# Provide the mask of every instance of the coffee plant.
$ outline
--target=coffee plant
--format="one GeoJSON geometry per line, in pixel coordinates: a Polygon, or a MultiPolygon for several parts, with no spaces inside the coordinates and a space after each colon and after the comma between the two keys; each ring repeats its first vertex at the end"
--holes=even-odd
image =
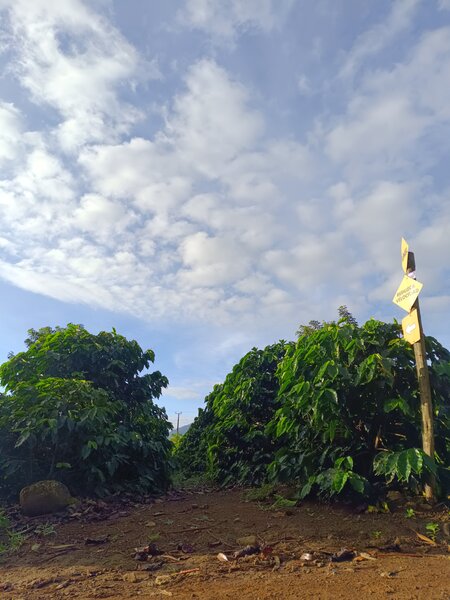
{"type": "Polygon", "coordinates": [[[155,360],[152,350],[143,351],[136,342],[127,340],[113,331],[92,335],[83,326],[70,324],[66,328],[30,330],[27,350],[9,358],[0,368],[0,381],[7,391],[0,396],[0,490],[3,495],[14,493],[23,486],[37,480],[51,478],[64,481],[74,493],[84,492],[100,494],[127,489],[146,491],[167,487],[170,462],[169,424],[164,410],[153,403],[168,382],[160,372],[139,374],[155,360]]]}
{"type": "Polygon", "coordinates": [[[401,329],[397,323],[389,324],[372,319],[360,327],[344,306],[340,308],[340,321],[320,324],[316,321],[300,330],[296,344],[282,342],[261,350],[254,349],[239,362],[221,385],[208,396],[205,407],[180,444],[178,456],[189,455],[198,469],[204,469],[220,483],[296,482],[299,497],[314,493],[328,497],[339,494],[379,495],[390,484],[409,486],[417,492],[429,472],[437,473],[442,493],[448,486],[450,447],[450,353],[433,338],[425,338],[432,387],[435,416],[436,453],[434,462],[421,451],[420,405],[413,349],[401,336],[401,329]]]}

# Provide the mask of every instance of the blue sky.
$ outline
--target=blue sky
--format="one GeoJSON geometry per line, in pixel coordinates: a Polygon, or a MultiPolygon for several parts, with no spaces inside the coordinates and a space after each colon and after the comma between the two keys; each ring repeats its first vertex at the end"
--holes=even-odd
{"type": "Polygon", "coordinates": [[[0,308],[3,318],[0,357],[22,350],[27,328],[81,322],[92,332],[112,328],[156,351],[156,365],[172,382],[161,400],[172,420],[182,410],[181,423],[191,422],[204,397],[249,348],[293,337],[298,324],[335,318],[337,306],[345,303],[359,320],[401,318],[406,314],[390,302],[401,280],[400,239],[405,236],[416,256],[418,278],[424,285],[421,298],[425,331],[450,347],[450,264],[450,0],[315,0],[191,0],[163,2],[96,0],[0,0],[0,308]]]}

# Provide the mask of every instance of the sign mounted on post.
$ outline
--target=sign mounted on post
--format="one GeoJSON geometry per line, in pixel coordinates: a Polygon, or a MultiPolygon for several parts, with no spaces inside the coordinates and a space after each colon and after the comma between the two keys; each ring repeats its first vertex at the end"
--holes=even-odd
{"type": "Polygon", "coordinates": [[[401,246],[401,256],[402,266],[404,273],[407,273],[408,263],[408,256],[409,246],[405,239],[403,238],[402,237],[401,246]]]}
{"type": "Polygon", "coordinates": [[[423,286],[423,284],[405,275],[403,278],[401,283],[393,299],[393,302],[402,308],[407,312],[410,311],[414,303],[418,297],[421,290],[423,286]]]}
{"type": "Polygon", "coordinates": [[[405,340],[409,342],[410,344],[414,344],[419,341],[421,337],[420,328],[417,309],[413,309],[402,321],[402,325],[403,333],[405,340]]]}
{"type": "MultiPolygon", "coordinates": [[[[402,321],[404,339],[413,345],[419,388],[421,406],[422,426],[422,445],[424,453],[434,462],[435,445],[434,436],[434,425],[433,406],[430,381],[426,354],[425,339],[422,328],[420,310],[418,297],[423,285],[415,279],[415,260],[414,253],[409,251],[409,246],[403,237],[401,243],[401,256],[402,268],[405,274],[393,299],[394,303],[409,313],[402,321]]],[[[436,480],[434,474],[430,473],[425,483],[424,490],[426,499],[432,503],[436,500],[436,480]]]]}

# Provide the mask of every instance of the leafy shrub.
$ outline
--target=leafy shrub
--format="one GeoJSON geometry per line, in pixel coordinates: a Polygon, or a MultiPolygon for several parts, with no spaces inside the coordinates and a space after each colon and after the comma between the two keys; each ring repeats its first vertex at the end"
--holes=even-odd
{"type": "Polygon", "coordinates": [[[114,331],[92,335],[79,325],[69,325],[65,328],[30,331],[27,350],[11,358],[0,367],[0,379],[8,393],[0,397],[0,476],[4,494],[16,492],[20,487],[42,478],[55,478],[64,482],[75,492],[102,493],[126,489],[146,491],[167,486],[170,444],[167,437],[170,425],[163,410],[151,402],[167,384],[167,379],[158,372],[139,375],[140,371],[149,367],[154,358],[153,351],[143,351],[135,341],[129,341],[114,331]]]}
{"type": "MultiPolygon", "coordinates": [[[[288,349],[277,371],[280,382],[279,397],[282,404],[267,430],[281,442],[281,447],[269,468],[270,476],[276,480],[295,479],[305,482],[314,481],[322,493],[328,494],[341,492],[347,482],[358,492],[368,488],[364,482],[376,482],[383,459],[376,457],[380,452],[389,451],[394,453],[421,446],[420,404],[412,347],[401,338],[399,325],[370,320],[362,328],[344,318],[337,323],[324,324],[320,329],[300,338],[295,346],[288,349]],[[341,473],[343,456],[352,458],[351,473],[341,473]],[[377,458],[379,467],[375,472],[373,461],[377,458]]],[[[449,402],[450,380],[437,374],[437,366],[450,359],[450,354],[432,338],[427,338],[427,347],[432,377],[439,385],[434,385],[434,403],[436,415],[436,451],[439,459],[448,465],[449,451],[449,422],[446,410],[449,402]]],[[[422,476],[424,462],[417,463],[416,474],[422,476]]]]}
{"type": "Polygon", "coordinates": [[[271,461],[275,447],[273,439],[265,434],[265,429],[278,407],[277,399],[278,383],[275,373],[279,362],[285,351],[286,343],[282,341],[261,350],[254,348],[244,356],[225,379],[223,384],[215,386],[214,390],[206,399],[206,408],[199,411],[199,415],[183,438],[177,455],[181,465],[188,473],[204,471],[216,480],[224,484],[233,482],[257,484],[265,480],[267,466],[271,461]]]}
{"type": "MultiPolygon", "coordinates": [[[[297,482],[300,497],[316,492],[328,497],[345,493],[370,494],[396,479],[401,484],[419,485],[433,468],[433,463],[418,449],[421,445],[420,402],[412,347],[401,338],[401,329],[397,323],[389,324],[371,319],[360,327],[344,306],[340,308],[340,321],[329,323],[312,322],[299,330],[300,337],[295,344],[282,342],[261,350],[254,349],[239,362],[221,385],[216,386],[189,432],[183,437],[177,454],[183,467],[207,472],[221,483],[297,482]]],[[[435,412],[436,458],[441,484],[445,488],[450,454],[450,353],[433,338],[425,338],[435,412]]]]}

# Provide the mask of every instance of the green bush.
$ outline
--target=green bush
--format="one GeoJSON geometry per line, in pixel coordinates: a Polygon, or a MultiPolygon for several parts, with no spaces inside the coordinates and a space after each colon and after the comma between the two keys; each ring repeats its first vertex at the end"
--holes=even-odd
{"type": "MultiPolygon", "coordinates": [[[[216,386],[189,432],[183,437],[177,454],[183,467],[206,472],[220,483],[296,482],[301,498],[313,492],[328,496],[347,493],[368,495],[381,493],[387,484],[408,485],[416,490],[435,466],[421,451],[420,401],[412,347],[402,339],[400,326],[371,319],[361,327],[345,308],[340,308],[340,321],[329,323],[314,322],[299,329],[300,336],[296,343],[280,343],[261,350],[252,350],[235,366],[222,385],[216,386]]],[[[434,401],[437,473],[443,489],[447,486],[450,452],[450,353],[433,338],[428,337],[426,343],[434,401]]]]}
{"type": "Polygon", "coordinates": [[[259,484],[266,478],[267,465],[271,462],[276,446],[273,438],[266,435],[265,430],[279,405],[277,397],[278,381],[275,375],[278,364],[286,350],[286,342],[281,342],[267,347],[263,350],[253,349],[243,357],[221,385],[217,385],[205,401],[206,407],[202,409],[187,433],[183,437],[176,456],[187,475],[204,472],[217,481],[224,484],[233,482],[259,484]]]}
{"type": "Polygon", "coordinates": [[[164,410],[155,405],[151,400],[159,395],[168,382],[158,371],[139,375],[155,359],[152,351],[143,351],[135,341],[129,341],[114,331],[92,335],[81,326],[69,324],[66,328],[31,330],[27,350],[11,358],[0,367],[0,380],[8,392],[0,397],[0,483],[3,495],[15,493],[23,486],[42,478],[55,478],[67,484],[73,492],[101,494],[125,489],[145,491],[163,488],[168,484],[170,445],[167,435],[170,427],[164,410]]]}

